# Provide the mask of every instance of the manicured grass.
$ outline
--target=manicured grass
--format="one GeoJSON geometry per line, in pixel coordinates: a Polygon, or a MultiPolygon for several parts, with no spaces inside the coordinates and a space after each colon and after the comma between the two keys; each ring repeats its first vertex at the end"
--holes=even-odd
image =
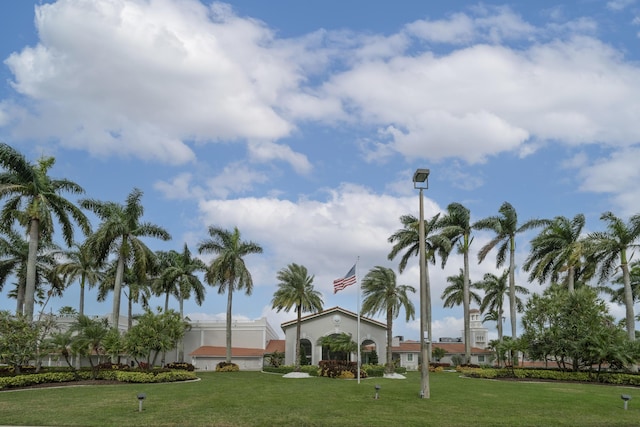
{"type": "Polygon", "coordinates": [[[293,379],[283,378],[279,375],[253,372],[220,373],[202,372],[200,382],[160,384],[132,384],[55,388],[0,392],[0,425],[77,426],[470,426],[627,426],[640,424],[640,389],[600,385],[501,381],[462,378],[456,373],[431,373],[431,399],[419,399],[420,380],[417,372],[409,372],[406,380],[374,378],[358,381],[321,378],[293,379]],[[138,412],[137,393],[147,393],[142,412],[138,412]],[[621,394],[631,394],[629,409],[625,412],[621,394]],[[380,399],[374,400],[376,383],[380,385],[380,399]]]}

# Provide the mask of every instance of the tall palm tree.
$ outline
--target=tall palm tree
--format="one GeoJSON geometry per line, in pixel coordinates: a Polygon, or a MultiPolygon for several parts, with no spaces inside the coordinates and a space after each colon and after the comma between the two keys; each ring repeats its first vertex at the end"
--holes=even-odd
{"type": "Polygon", "coordinates": [[[470,296],[469,263],[469,256],[470,246],[473,240],[471,236],[473,226],[470,221],[470,211],[460,203],[452,203],[447,206],[446,214],[440,218],[437,225],[441,230],[442,235],[450,239],[452,247],[457,246],[458,252],[463,255],[463,299],[464,325],[465,363],[470,363],[471,356],[470,335],[470,316],[469,312],[470,296]]]}
{"type": "Polygon", "coordinates": [[[83,212],[73,203],[61,196],[61,193],[81,194],[85,192],[82,187],[70,180],[52,178],[48,174],[55,161],[54,157],[43,157],[34,164],[27,161],[23,155],[7,144],[0,142],[0,167],[4,168],[0,175],[0,198],[7,198],[0,214],[0,228],[9,229],[15,220],[25,227],[29,236],[29,251],[25,283],[24,313],[29,321],[33,321],[36,285],[36,262],[40,240],[50,240],[53,233],[53,217],[55,217],[62,227],[62,236],[68,246],[72,246],[74,230],[72,219],[86,235],[90,233],[90,224],[83,212]]]}
{"type": "MultiPolygon", "coordinates": [[[[502,325],[504,300],[505,296],[515,300],[514,306],[518,312],[522,311],[524,306],[522,301],[516,294],[515,298],[511,298],[511,288],[507,283],[510,270],[506,269],[500,277],[492,273],[486,273],[481,281],[474,284],[476,288],[483,290],[485,294],[480,305],[480,312],[493,312],[497,314],[497,320],[498,340],[502,342],[503,334],[502,325]]],[[[521,286],[514,286],[514,292],[525,295],[529,293],[527,289],[521,286]]]]}
{"type": "Polygon", "coordinates": [[[89,237],[86,242],[90,250],[95,255],[97,263],[104,263],[111,253],[115,253],[117,258],[117,266],[114,285],[112,320],[114,328],[118,328],[120,311],[121,288],[125,267],[130,266],[135,272],[137,277],[144,277],[153,254],[140,238],[145,237],[151,237],[163,240],[170,240],[171,236],[165,229],[157,225],[140,221],[144,211],[141,201],[143,193],[138,189],[134,189],[128,196],[124,205],[113,202],[104,202],[91,199],[80,200],[81,206],[94,212],[102,222],[96,232],[89,237]]]}
{"type": "MultiPolygon", "coordinates": [[[[424,221],[425,239],[425,280],[426,288],[425,292],[426,302],[422,308],[426,313],[420,313],[420,317],[424,317],[426,320],[427,330],[420,333],[426,333],[429,338],[427,346],[427,355],[431,355],[432,331],[432,317],[429,267],[429,263],[436,265],[436,253],[441,259],[442,267],[444,267],[449,253],[451,249],[451,244],[449,239],[435,232],[437,228],[439,214],[435,214],[431,219],[424,221]]],[[[404,227],[398,230],[388,238],[388,242],[394,244],[388,256],[388,260],[393,260],[401,251],[405,251],[400,260],[398,269],[401,274],[404,271],[408,263],[409,259],[415,256],[419,256],[419,246],[420,242],[419,227],[420,223],[419,219],[412,215],[404,215],[399,218],[404,227]]]]}
{"type": "MultiPolygon", "coordinates": [[[[415,288],[407,285],[398,285],[396,279],[396,273],[391,269],[380,266],[376,266],[368,272],[362,281],[363,299],[361,313],[364,315],[370,315],[385,314],[387,327],[386,370],[387,373],[393,373],[394,367],[392,356],[393,319],[398,317],[401,309],[404,308],[407,322],[415,317],[415,309],[409,297],[408,292],[416,292],[415,288]]],[[[422,361],[422,363],[428,363],[428,361],[422,361]]]]}
{"type": "MultiPolygon", "coordinates": [[[[19,233],[12,229],[4,231],[4,236],[0,236],[0,291],[10,277],[16,277],[16,288],[8,296],[16,298],[16,314],[23,314],[24,308],[27,270],[30,246],[28,241],[19,233]]],[[[63,284],[58,282],[59,277],[55,274],[56,262],[56,256],[60,251],[58,246],[49,241],[41,241],[36,257],[36,276],[34,300],[41,300],[44,296],[43,287],[49,279],[55,284],[56,288],[64,288],[63,284]]]]}
{"type": "MultiPolygon", "coordinates": [[[[205,289],[200,279],[195,273],[206,271],[206,265],[202,260],[192,257],[187,244],[185,242],[182,253],[174,251],[169,251],[168,261],[161,270],[160,275],[156,280],[156,287],[160,284],[160,288],[170,289],[170,293],[178,299],[179,305],[179,315],[181,320],[184,320],[184,301],[189,299],[193,293],[195,297],[195,301],[199,307],[204,300],[205,293],[205,289]]],[[[178,361],[183,361],[184,353],[183,340],[181,339],[179,344],[178,355],[178,361]]],[[[168,312],[168,301],[165,301],[165,312],[168,312]]]]}
{"type": "Polygon", "coordinates": [[[287,267],[282,269],[277,273],[278,287],[274,294],[271,302],[274,309],[278,312],[282,310],[288,312],[295,306],[297,318],[296,333],[296,341],[294,355],[295,370],[299,372],[301,363],[299,354],[300,350],[301,328],[301,318],[303,312],[310,312],[315,313],[323,310],[323,300],[320,292],[314,289],[313,284],[314,276],[309,276],[306,267],[291,262],[287,267]]]}
{"type": "Polygon", "coordinates": [[[240,230],[236,227],[231,231],[217,227],[211,226],[207,229],[210,237],[199,244],[198,248],[199,254],[208,253],[217,254],[209,266],[205,274],[205,281],[212,286],[218,286],[218,294],[227,293],[226,334],[226,363],[231,363],[232,336],[231,332],[232,322],[232,296],[234,291],[244,289],[246,295],[252,295],[253,281],[250,273],[246,266],[243,257],[250,254],[262,253],[262,247],[252,241],[246,242],[241,240],[240,230]]]}
{"type": "Polygon", "coordinates": [[[640,237],[640,214],[632,216],[627,223],[610,212],[606,212],[601,215],[601,219],[607,223],[606,231],[590,233],[588,240],[592,254],[599,267],[599,283],[603,282],[610,277],[618,267],[621,269],[624,288],[624,302],[626,310],[626,328],[630,340],[635,341],[635,328],[634,301],[631,283],[628,252],[639,247],[638,241],[640,237]]]}
{"type": "Polygon", "coordinates": [[[572,219],[562,216],[556,217],[545,226],[537,236],[531,240],[531,251],[523,266],[524,270],[530,272],[529,281],[538,280],[541,284],[549,278],[552,282],[559,282],[561,273],[566,273],[565,282],[569,292],[574,292],[576,278],[581,275],[586,264],[584,259],[588,254],[587,246],[581,235],[582,230],[585,224],[585,218],[583,214],[578,214],[572,219]]]}
{"type": "MultiPolygon", "coordinates": [[[[127,330],[131,329],[133,325],[133,304],[141,303],[143,309],[147,309],[152,295],[151,286],[151,281],[147,276],[139,277],[135,271],[126,266],[124,270],[121,286],[127,300],[127,330]]],[[[109,293],[114,291],[118,260],[114,259],[110,264],[106,272],[103,280],[98,287],[98,293],[97,300],[101,302],[105,301],[109,293]]]]}
{"type": "Polygon", "coordinates": [[[104,272],[101,265],[98,263],[86,244],[81,245],[74,244],[75,250],[67,251],[64,254],[66,261],[57,266],[57,271],[64,276],[65,282],[69,285],[78,279],[80,287],[79,315],[84,315],[85,291],[86,284],[90,289],[104,279],[104,272]]]}
{"type": "MultiPolygon", "coordinates": [[[[597,290],[606,293],[611,297],[610,301],[617,304],[624,305],[625,301],[624,274],[620,274],[611,284],[616,284],[621,286],[617,288],[613,288],[608,286],[598,286],[597,290]]],[[[630,283],[634,304],[640,301],[640,262],[639,260],[629,263],[630,269],[630,275],[629,273],[630,283]]]]}
{"type": "Polygon", "coordinates": [[[196,274],[198,272],[205,272],[207,268],[206,264],[198,258],[192,257],[187,244],[185,243],[182,252],[170,251],[169,262],[161,272],[159,277],[160,282],[171,283],[175,286],[172,294],[179,300],[179,311],[181,319],[184,319],[184,301],[190,298],[193,292],[197,306],[202,305],[205,295],[205,289],[200,279],[196,274]]]}
{"type": "MultiPolygon", "coordinates": [[[[451,308],[462,305],[464,302],[464,285],[465,281],[463,268],[461,268],[458,275],[448,276],[446,280],[450,284],[443,291],[440,298],[442,299],[444,308],[451,308]]],[[[469,296],[470,302],[475,302],[480,308],[482,301],[482,299],[479,294],[473,291],[476,284],[472,283],[469,287],[469,296]]]]}
{"type": "Polygon", "coordinates": [[[481,230],[489,230],[495,233],[494,238],[481,248],[478,254],[479,263],[483,261],[487,255],[493,248],[498,247],[496,258],[496,267],[501,268],[504,264],[506,260],[507,250],[509,255],[509,262],[508,267],[510,320],[512,339],[517,339],[516,304],[515,263],[516,239],[516,235],[523,232],[539,226],[548,225],[549,221],[536,219],[528,221],[521,225],[518,225],[517,213],[514,207],[508,202],[504,202],[499,209],[500,216],[492,216],[478,221],[474,224],[474,228],[481,230]]]}

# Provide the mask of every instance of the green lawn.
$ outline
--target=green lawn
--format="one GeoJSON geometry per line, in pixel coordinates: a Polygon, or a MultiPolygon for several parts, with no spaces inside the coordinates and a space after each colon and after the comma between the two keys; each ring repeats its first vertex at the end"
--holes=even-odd
{"type": "Polygon", "coordinates": [[[321,378],[289,379],[273,374],[253,372],[220,373],[202,372],[198,382],[162,384],[134,384],[72,387],[0,392],[0,425],[71,426],[623,426],[640,425],[640,389],[586,384],[515,382],[460,378],[457,373],[431,373],[431,399],[419,399],[420,380],[417,372],[409,372],[406,380],[374,378],[358,381],[321,378]],[[142,412],[138,411],[137,393],[147,393],[142,412]],[[624,411],[621,394],[632,395],[628,410],[624,411]],[[374,399],[376,384],[381,386],[379,400],[374,399]]]}

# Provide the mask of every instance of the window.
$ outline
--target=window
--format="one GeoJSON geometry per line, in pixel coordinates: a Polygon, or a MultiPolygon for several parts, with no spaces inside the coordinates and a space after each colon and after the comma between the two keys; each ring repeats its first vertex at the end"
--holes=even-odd
{"type": "Polygon", "coordinates": [[[485,356],[483,355],[478,355],[478,362],[484,362],[485,360],[485,356]]]}
{"type": "Polygon", "coordinates": [[[413,360],[414,354],[412,353],[408,353],[407,356],[407,361],[409,362],[413,362],[413,360]]]}

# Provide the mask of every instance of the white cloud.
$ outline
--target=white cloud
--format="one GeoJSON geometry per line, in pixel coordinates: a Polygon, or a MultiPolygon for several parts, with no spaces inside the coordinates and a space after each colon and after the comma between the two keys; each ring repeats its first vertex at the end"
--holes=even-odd
{"type": "Polygon", "coordinates": [[[274,110],[280,98],[295,90],[302,77],[287,48],[274,46],[273,33],[259,21],[238,18],[220,4],[208,9],[196,0],[146,2],[117,0],[89,2],[77,0],[61,0],[55,3],[39,5],[35,16],[41,42],[12,55],[5,61],[13,73],[15,91],[34,100],[34,110],[16,125],[18,134],[35,137],[40,136],[32,130],[46,128],[49,135],[60,139],[62,144],[83,148],[100,155],[127,154],[174,163],[192,161],[195,157],[182,141],[190,139],[207,140],[246,138],[276,139],[287,135],[294,126],[274,110]]]}
{"type": "Polygon", "coordinates": [[[640,156],[640,147],[635,146],[611,152],[610,156],[598,159],[594,162],[583,166],[579,171],[579,175],[582,180],[580,190],[601,193],[607,193],[611,194],[615,207],[621,210],[620,215],[632,215],[640,212],[640,188],[638,184],[640,177],[640,171],[637,165],[637,160],[640,156]]]}
{"type": "Polygon", "coordinates": [[[272,160],[281,160],[290,164],[297,173],[302,174],[307,174],[311,172],[312,166],[307,157],[303,154],[294,152],[290,147],[266,141],[256,142],[258,141],[249,142],[249,155],[251,160],[257,162],[268,162],[272,160]]]}
{"type": "Polygon", "coordinates": [[[637,1],[633,0],[612,0],[607,2],[607,8],[608,8],[615,11],[619,11],[624,9],[632,5],[637,1]]]}
{"type": "Polygon", "coordinates": [[[208,195],[225,198],[234,193],[242,193],[251,190],[255,184],[267,182],[268,178],[265,173],[253,169],[241,163],[233,163],[226,166],[221,173],[214,177],[207,180],[208,195]]]}

